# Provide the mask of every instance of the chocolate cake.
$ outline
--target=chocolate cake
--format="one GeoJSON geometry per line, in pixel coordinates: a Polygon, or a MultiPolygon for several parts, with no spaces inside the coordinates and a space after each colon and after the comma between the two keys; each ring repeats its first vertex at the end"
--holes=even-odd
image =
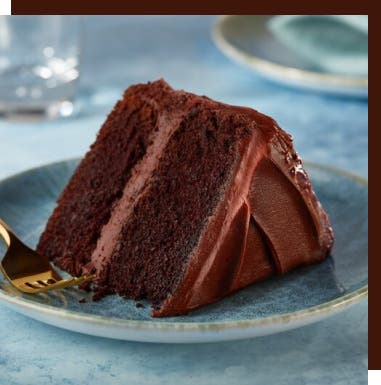
{"type": "Polygon", "coordinates": [[[239,289],[275,274],[283,274],[299,266],[317,263],[324,259],[332,248],[333,236],[328,218],[312,190],[310,181],[293,146],[291,137],[280,128],[274,120],[252,109],[227,105],[182,91],[175,91],[163,80],[129,87],[108,117],[96,139],[59,198],[55,209],[38,244],[38,252],[48,256],[56,265],[74,275],[96,274],[93,287],[98,297],[108,294],[117,294],[137,300],[146,299],[153,304],[153,317],[185,314],[191,310],[216,301],[239,289]]]}

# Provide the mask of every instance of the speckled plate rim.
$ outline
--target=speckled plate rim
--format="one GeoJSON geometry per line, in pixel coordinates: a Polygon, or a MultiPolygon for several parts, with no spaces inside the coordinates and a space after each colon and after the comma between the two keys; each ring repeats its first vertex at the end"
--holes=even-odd
{"type": "MultiPolygon", "coordinates": [[[[273,77],[274,75],[278,78],[287,78],[299,81],[305,81],[310,84],[318,84],[322,82],[328,85],[333,86],[353,87],[366,90],[368,87],[368,77],[357,77],[315,72],[293,67],[285,66],[256,56],[238,48],[227,40],[224,35],[223,26],[229,19],[239,17],[239,15],[226,15],[218,18],[212,30],[212,36],[217,46],[229,57],[240,62],[245,65],[255,69],[262,73],[273,77]]],[[[257,17],[264,17],[262,15],[257,17]]]]}
{"type": "MultiPolygon", "coordinates": [[[[335,314],[357,303],[368,296],[368,283],[353,291],[318,305],[297,311],[262,318],[231,321],[197,322],[172,322],[145,320],[133,320],[89,314],[60,308],[46,304],[40,304],[7,292],[0,288],[0,300],[14,310],[25,315],[43,322],[66,329],[88,334],[111,338],[149,342],[183,343],[188,342],[205,342],[240,339],[276,333],[313,323],[335,314]],[[145,331],[150,332],[155,331],[169,333],[192,333],[186,336],[167,341],[161,337],[156,338],[151,334],[145,337],[140,334],[136,335],[118,336],[102,331],[87,330],[82,327],[69,327],[66,321],[97,326],[104,328],[114,327],[119,330],[125,330],[131,332],[145,331]],[[220,335],[225,331],[242,331],[244,334],[230,335],[220,335]],[[216,332],[204,340],[201,335],[205,332],[216,332]],[[56,319],[65,321],[63,326],[56,319]],[[262,331],[257,331],[256,328],[262,328],[262,331]],[[197,331],[201,334],[197,339],[197,331]],[[275,328],[269,329],[272,324],[275,328]],[[251,332],[245,334],[250,328],[251,332]]],[[[305,161],[304,166],[316,168],[339,174],[348,178],[367,187],[368,183],[366,179],[346,171],[333,167],[305,161]]],[[[5,183],[29,173],[62,163],[78,160],[77,157],[32,168],[8,177],[0,181],[0,184],[5,183]]]]}

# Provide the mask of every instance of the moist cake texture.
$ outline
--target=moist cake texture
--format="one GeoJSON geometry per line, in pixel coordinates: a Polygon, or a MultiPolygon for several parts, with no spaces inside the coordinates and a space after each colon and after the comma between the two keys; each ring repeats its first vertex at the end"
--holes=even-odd
{"type": "Polygon", "coordinates": [[[146,299],[153,304],[153,316],[170,316],[184,314],[191,310],[216,301],[239,289],[272,275],[284,273],[299,266],[321,262],[328,254],[333,244],[333,235],[328,217],[315,195],[301,161],[294,149],[291,137],[277,126],[274,120],[252,109],[231,106],[182,91],[175,91],[163,80],[132,86],[127,89],[122,100],[117,103],[99,132],[95,142],[79,165],[60,197],[37,247],[38,252],[48,256],[56,265],[74,275],[96,274],[93,287],[97,297],[114,293],[137,300],[146,299]]]}

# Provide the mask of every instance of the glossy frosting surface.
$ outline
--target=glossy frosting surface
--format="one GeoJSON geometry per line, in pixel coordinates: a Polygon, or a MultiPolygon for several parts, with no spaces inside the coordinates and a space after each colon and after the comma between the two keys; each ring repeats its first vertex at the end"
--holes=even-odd
{"type": "Polygon", "coordinates": [[[253,133],[252,137],[240,144],[241,158],[236,168],[231,184],[206,228],[197,248],[193,254],[186,272],[176,291],[170,295],[160,308],[154,311],[154,316],[164,316],[178,314],[218,300],[239,289],[274,274],[284,273],[298,266],[320,262],[327,256],[333,242],[333,233],[326,215],[311,188],[311,184],[299,158],[293,148],[291,137],[279,128],[273,120],[253,110],[243,108],[226,106],[236,113],[248,113],[257,124],[257,129],[253,133]]]}

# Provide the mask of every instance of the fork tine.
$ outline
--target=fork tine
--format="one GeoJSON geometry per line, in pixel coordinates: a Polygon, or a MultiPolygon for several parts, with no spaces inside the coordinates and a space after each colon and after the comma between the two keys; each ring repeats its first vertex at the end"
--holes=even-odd
{"type": "Polygon", "coordinates": [[[40,288],[45,286],[46,285],[42,284],[38,281],[31,281],[33,282],[28,282],[26,283],[27,285],[32,287],[35,288],[40,288]]]}
{"type": "Polygon", "coordinates": [[[36,293],[40,290],[33,285],[28,282],[24,282],[26,283],[20,284],[17,287],[17,288],[22,291],[30,294],[35,293],[36,293]]]}
{"type": "Polygon", "coordinates": [[[80,284],[91,280],[94,278],[94,274],[89,276],[73,277],[69,279],[65,280],[57,281],[54,283],[49,284],[46,288],[47,289],[53,289],[51,290],[66,288],[79,285],[80,284]]]}

